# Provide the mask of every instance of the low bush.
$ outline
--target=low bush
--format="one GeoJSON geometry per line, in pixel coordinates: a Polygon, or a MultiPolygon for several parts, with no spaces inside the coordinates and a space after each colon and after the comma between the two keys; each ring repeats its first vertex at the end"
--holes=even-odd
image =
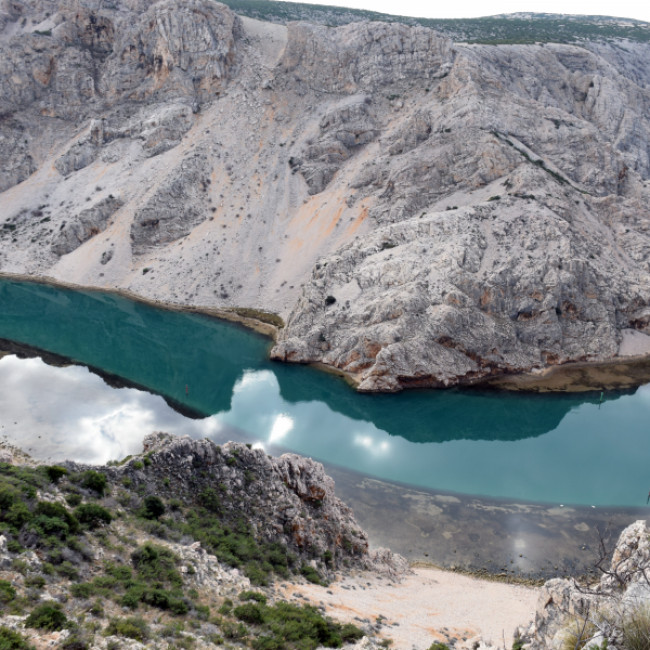
{"type": "Polygon", "coordinates": [[[47,475],[49,480],[53,483],[57,483],[61,478],[69,473],[67,469],[61,466],[55,465],[50,466],[46,466],[44,471],[45,471],[47,475]]]}
{"type": "Polygon", "coordinates": [[[30,575],[25,578],[24,583],[26,587],[31,588],[41,589],[45,584],[45,578],[41,575],[35,574],[37,575],[30,575]]]}
{"type": "Polygon", "coordinates": [[[326,586],[325,582],[320,575],[314,568],[309,565],[303,565],[300,571],[301,575],[307,579],[310,583],[326,586]]]}
{"type": "Polygon", "coordinates": [[[266,604],[267,600],[267,596],[260,592],[250,591],[242,591],[238,596],[240,600],[244,601],[248,600],[252,600],[262,604],[266,604]]]}
{"type": "Polygon", "coordinates": [[[5,580],[0,580],[0,605],[13,601],[16,597],[16,591],[9,581],[5,580]]]}
{"type": "Polygon", "coordinates": [[[94,470],[87,470],[81,474],[80,481],[81,486],[95,492],[100,496],[103,496],[107,485],[107,479],[105,475],[94,470]]]}
{"type": "Polygon", "coordinates": [[[82,504],[75,509],[75,515],[79,522],[83,524],[92,530],[103,524],[110,524],[113,518],[111,512],[101,506],[92,503],[90,504],[82,504]]]}
{"type": "Polygon", "coordinates": [[[78,634],[74,634],[69,637],[59,646],[60,650],[87,650],[89,647],[88,641],[78,634]]]}
{"type": "Polygon", "coordinates": [[[132,563],[140,578],[146,581],[169,583],[176,586],[182,585],[182,578],[176,567],[180,560],[172,551],[165,547],[147,542],[132,553],[131,557],[132,563]]]}
{"type": "Polygon", "coordinates": [[[322,616],[316,608],[309,606],[299,606],[284,602],[277,603],[272,607],[259,602],[247,602],[233,609],[233,613],[238,620],[260,629],[260,633],[253,642],[254,650],[265,650],[299,648],[303,650],[313,650],[319,646],[332,647],[339,647],[345,643],[353,642],[363,637],[363,631],[351,624],[342,625],[322,616]]]}
{"type": "Polygon", "coordinates": [[[164,514],[166,510],[164,503],[158,496],[150,495],[144,498],[140,515],[146,519],[155,520],[159,519],[164,514]]]}
{"type": "Polygon", "coordinates": [[[64,629],[68,623],[67,617],[58,604],[48,602],[38,605],[29,615],[25,621],[25,626],[32,628],[50,631],[56,631],[64,629]]]}
{"type": "Polygon", "coordinates": [[[142,618],[138,617],[130,617],[123,619],[112,619],[109,623],[105,631],[106,636],[113,635],[130,638],[142,642],[146,641],[150,635],[148,626],[142,618]]]}
{"type": "Polygon", "coordinates": [[[34,647],[28,643],[22,635],[4,626],[0,626],[0,650],[34,650],[34,647]]]}

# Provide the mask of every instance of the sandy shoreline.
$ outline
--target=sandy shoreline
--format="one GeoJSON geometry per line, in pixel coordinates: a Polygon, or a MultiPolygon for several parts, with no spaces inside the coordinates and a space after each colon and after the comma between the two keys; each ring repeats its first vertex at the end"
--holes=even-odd
{"type": "Polygon", "coordinates": [[[540,588],[495,582],[434,568],[416,567],[399,582],[369,573],[361,573],[339,579],[327,587],[310,584],[280,584],[276,589],[277,595],[287,599],[323,607],[327,614],[343,622],[373,622],[381,637],[392,640],[390,647],[395,650],[425,650],[435,641],[447,643],[454,642],[457,650],[472,648],[479,638],[498,647],[511,648],[515,630],[519,626],[527,627],[534,617],[540,588]]]}

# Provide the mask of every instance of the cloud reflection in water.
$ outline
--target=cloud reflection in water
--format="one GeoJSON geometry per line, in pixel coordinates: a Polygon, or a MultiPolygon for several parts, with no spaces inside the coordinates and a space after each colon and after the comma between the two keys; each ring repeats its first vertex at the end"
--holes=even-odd
{"type": "MultiPolygon", "coordinates": [[[[648,489],[646,460],[650,451],[646,424],[650,415],[650,387],[641,387],[635,395],[623,395],[602,405],[586,401],[570,408],[554,429],[543,435],[497,439],[466,439],[443,435],[439,442],[416,442],[383,430],[378,421],[349,417],[318,398],[318,392],[293,400],[284,395],[277,375],[270,370],[245,370],[232,385],[210,385],[218,394],[221,411],[205,419],[192,420],[172,410],[161,397],[129,388],[113,389],[83,367],[53,368],[36,359],[23,360],[8,356],[0,359],[0,434],[38,458],[57,460],[70,458],[84,462],[103,462],[140,451],[142,438],[151,431],[160,430],[196,438],[208,437],[220,444],[228,440],[253,443],[273,454],[289,450],[359,472],[390,480],[463,493],[510,497],[548,502],[619,505],[645,503],[648,489]],[[616,467],[615,480],[602,480],[603,472],[609,472],[616,467]]],[[[418,405],[417,397],[368,401],[357,396],[360,404],[383,404],[395,408],[393,431],[399,431],[402,418],[420,416],[430,428],[455,426],[456,410],[447,421],[409,408],[418,405]]],[[[519,403],[508,397],[495,403],[481,397],[478,403],[498,407],[519,403]]]]}
{"type": "Polygon", "coordinates": [[[217,418],[212,417],[201,420],[188,419],[171,409],[161,397],[131,388],[114,389],[84,367],[72,366],[61,368],[49,366],[39,359],[19,359],[12,355],[0,358],[0,383],[4,389],[0,392],[0,434],[7,441],[20,447],[35,457],[41,459],[62,460],[70,457],[80,462],[100,463],[139,452],[144,435],[155,430],[171,431],[180,435],[189,435],[194,438],[226,436],[226,428],[217,418]]]}

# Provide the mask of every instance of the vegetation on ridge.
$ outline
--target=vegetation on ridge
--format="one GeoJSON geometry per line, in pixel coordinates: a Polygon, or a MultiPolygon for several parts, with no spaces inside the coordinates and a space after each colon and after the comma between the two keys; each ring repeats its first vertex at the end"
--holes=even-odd
{"type": "Polygon", "coordinates": [[[580,16],[542,13],[501,15],[476,18],[450,19],[434,19],[397,16],[364,10],[322,5],[314,5],[295,2],[273,2],[269,0],[224,0],[225,4],[238,14],[261,20],[282,23],[293,21],[304,21],[331,26],[338,26],[354,22],[369,21],[398,22],[411,25],[421,25],[438,31],[456,41],[491,44],[562,43],[624,39],[639,42],[650,42],[650,24],[636,20],[597,16],[580,16]]]}
{"type": "MultiPolygon", "coordinates": [[[[0,618],[8,614],[24,618],[25,634],[0,623],[0,649],[33,650],[28,636],[61,631],[60,649],[83,650],[92,646],[95,634],[133,639],[142,642],[166,640],[169,648],[192,648],[199,640],[221,647],[248,647],[257,649],[339,647],[364,635],[356,626],[336,624],[312,607],[279,601],[271,603],[264,593],[243,590],[238,607],[215,586],[224,578],[207,576],[198,581],[194,577],[207,571],[194,559],[203,555],[180,556],[174,549],[184,549],[195,540],[229,566],[240,567],[255,584],[268,584],[275,576],[302,572],[308,579],[323,580],[311,566],[309,571],[281,545],[260,542],[244,520],[234,526],[224,519],[218,492],[199,491],[193,503],[143,493],[142,486],[132,486],[126,476],[116,482],[115,475],[93,470],[74,472],[60,466],[25,467],[0,463],[0,532],[4,537],[4,555],[12,565],[0,581],[0,618]],[[202,590],[207,578],[212,586],[202,590]]],[[[148,455],[130,460],[129,468],[146,473],[152,464],[148,455]]],[[[110,641],[107,648],[119,648],[120,641],[110,641]]]]}

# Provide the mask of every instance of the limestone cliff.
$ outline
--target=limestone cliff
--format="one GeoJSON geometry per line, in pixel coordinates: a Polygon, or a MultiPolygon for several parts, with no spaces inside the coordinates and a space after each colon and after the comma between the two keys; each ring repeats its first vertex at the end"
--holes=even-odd
{"type": "Polygon", "coordinates": [[[616,357],[627,332],[649,333],[650,283],[648,220],[650,161],[650,44],[634,40],[533,45],[463,45],[421,26],[366,21],[332,28],[301,22],[277,25],[239,17],[224,5],[204,0],[46,3],[41,0],[4,0],[0,6],[0,157],[0,271],[42,275],[86,285],[127,288],[146,297],[193,305],[254,307],[279,312],[287,322],[272,353],[275,358],[300,362],[321,361],[354,375],[363,390],[396,390],[407,386],[446,385],[581,360],[604,360],[616,357]]]}

